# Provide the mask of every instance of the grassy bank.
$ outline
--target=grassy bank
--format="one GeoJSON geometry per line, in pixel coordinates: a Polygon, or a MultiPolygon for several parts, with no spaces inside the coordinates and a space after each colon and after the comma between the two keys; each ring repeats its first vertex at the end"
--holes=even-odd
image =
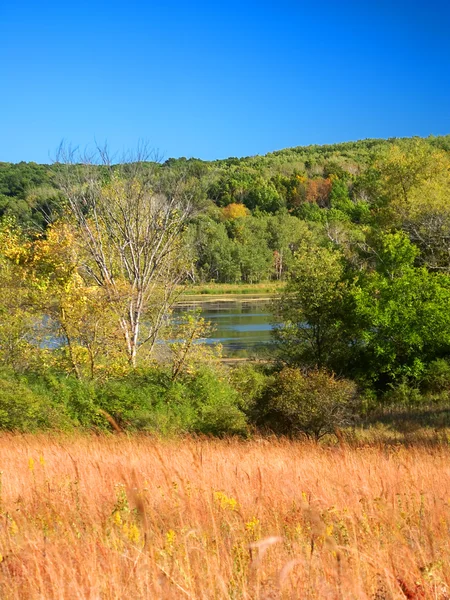
{"type": "Polygon", "coordinates": [[[450,482],[448,475],[450,449],[443,445],[409,448],[376,446],[329,448],[289,441],[252,442],[197,440],[163,441],[142,437],[111,436],[107,437],[13,436],[0,436],[1,471],[0,586],[3,598],[10,600],[89,598],[231,599],[295,598],[364,599],[449,598],[450,583],[450,548],[448,541],[450,482]]]}
{"type": "Polygon", "coordinates": [[[275,294],[280,292],[284,285],[284,283],[276,281],[267,282],[254,284],[246,284],[242,283],[234,284],[223,284],[213,283],[193,285],[186,290],[183,295],[186,296],[209,295],[244,295],[275,294]]]}

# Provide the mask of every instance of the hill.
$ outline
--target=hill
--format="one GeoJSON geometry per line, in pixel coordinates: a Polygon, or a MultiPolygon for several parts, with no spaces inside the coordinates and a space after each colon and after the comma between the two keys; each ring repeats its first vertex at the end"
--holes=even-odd
{"type": "MultiPolygon", "coordinates": [[[[299,187],[295,175],[306,178],[304,194],[311,200],[326,203],[327,184],[321,186],[320,178],[327,179],[332,175],[349,180],[354,184],[378,155],[394,145],[420,140],[431,148],[450,152],[450,135],[424,138],[369,139],[330,145],[313,145],[282,149],[262,156],[236,157],[212,161],[205,161],[195,158],[171,158],[160,164],[159,169],[183,169],[187,175],[200,181],[205,189],[205,198],[220,208],[232,203],[242,203],[251,211],[258,210],[273,214],[285,208],[291,212],[301,201],[293,188],[299,187]],[[311,187],[309,181],[317,181],[311,187]]],[[[12,215],[24,226],[41,229],[45,227],[47,222],[55,219],[61,211],[61,198],[54,181],[57,164],[17,163],[0,162],[0,216],[12,215]]]]}

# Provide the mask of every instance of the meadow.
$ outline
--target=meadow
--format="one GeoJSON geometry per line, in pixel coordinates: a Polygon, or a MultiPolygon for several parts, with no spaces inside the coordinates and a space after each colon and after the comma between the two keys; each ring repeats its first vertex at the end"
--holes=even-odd
{"type": "Polygon", "coordinates": [[[73,599],[287,599],[450,599],[450,447],[436,440],[410,446],[397,443],[322,446],[298,441],[258,439],[252,441],[205,439],[160,440],[146,436],[1,435],[0,440],[1,473],[0,514],[0,596],[2,600],[73,599]]]}

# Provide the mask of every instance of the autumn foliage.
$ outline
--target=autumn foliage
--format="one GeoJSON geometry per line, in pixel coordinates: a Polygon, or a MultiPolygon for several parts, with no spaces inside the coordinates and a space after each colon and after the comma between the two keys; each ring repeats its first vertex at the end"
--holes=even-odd
{"type": "Polygon", "coordinates": [[[231,203],[223,208],[222,211],[223,217],[227,220],[233,220],[239,218],[245,217],[249,215],[249,211],[244,204],[238,203],[231,203]]]}
{"type": "Polygon", "coordinates": [[[319,207],[324,208],[329,208],[329,196],[331,191],[332,185],[332,180],[329,178],[318,178],[308,180],[306,190],[306,201],[312,203],[316,203],[319,207]]]}

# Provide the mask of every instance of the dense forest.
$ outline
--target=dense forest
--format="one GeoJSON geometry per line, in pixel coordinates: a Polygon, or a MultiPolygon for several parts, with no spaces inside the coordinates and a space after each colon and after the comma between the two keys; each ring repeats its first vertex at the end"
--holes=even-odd
{"type": "Polygon", "coordinates": [[[58,422],[101,426],[194,430],[206,432],[245,431],[249,423],[284,433],[302,432],[317,437],[381,406],[447,403],[450,390],[450,136],[362,141],[332,145],[291,148],[262,156],[211,161],[184,158],[156,161],[141,157],[115,164],[101,151],[95,160],[67,152],[51,165],[0,163],[0,291],[0,358],[4,371],[0,404],[0,427],[18,429],[58,422]],[[196,313],[175,324],[168,318],[184,286],[210,282],[252,284],[271,280],[281,282],[281,298],[275,305],[274,363],[236,368],[231,378],[220,373],[214,350],[200,343],[209,327],[196,313]]]}
{"type": "MultiPolygon", "coordinates": [[[[433,175],[429,167],[434,155],[445,157],[450,151],[450,135],[425,139],[365,140],[334,145],[301,147],[283,150],[263,156],[227,159],[208,162],[197,159],[170,159],[155,165],[159,171],[179,171],[186,178],[197,182],[199,211],[189,228],[189,242],[192,264],[190,275],[193,282],[215,281],[222,283],[246,282],[253,283],[270,279],[284,279],[289,272],[295,250],[308,230],[318,239],[324,237],[339,245],[337,226],[348,235],[366,235],[369,228],[380,230],[405,229],[407,223],[393,222],[388,227],[380,220],[387,215],[386,209],[405,177],[405,185],[416,192],[423,179],[433,175]]],[[[0,216],[11,216],[29,232],[41,232],[64,213],[64,199],[56,181],[61,164],[39,165],[35,163],[0,163],[0,216]]],[[[426,241],[420,241],[416,231],[416,238],[410,240],[425,250],[426,241]]],[[[429,259],[432,249],[426,251],[429,259]]],[[[410,223],[408,233],[412,233],[410,223]]]]}

